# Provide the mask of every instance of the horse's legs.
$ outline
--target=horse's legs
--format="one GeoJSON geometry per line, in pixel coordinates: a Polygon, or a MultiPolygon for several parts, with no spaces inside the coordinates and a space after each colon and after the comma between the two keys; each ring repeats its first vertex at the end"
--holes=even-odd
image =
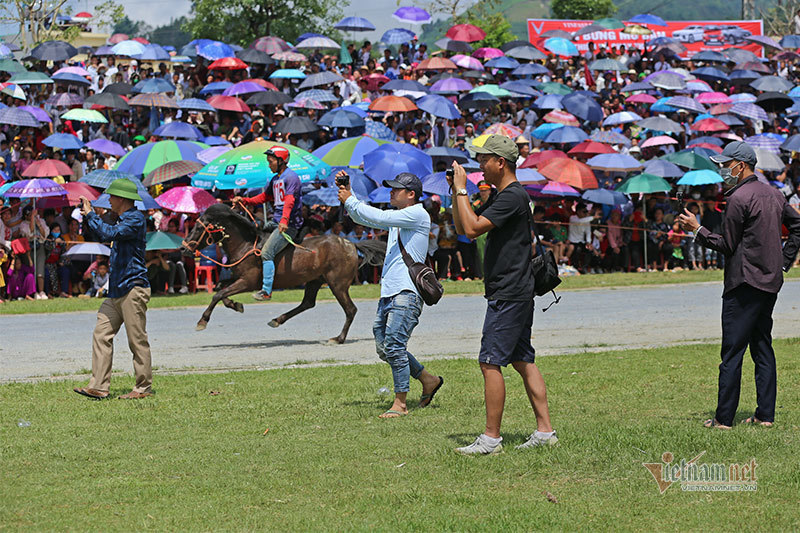
{"type": "Polygon", "coordinates": [[[328,279],[328,283],[331,290],[338,302],[345,312],[346,318],[344,325],[340,334],[336,337],[329,339],[329,343],[333,343],[340,344],[344,343],[353,320],[357,312],[357,308],[349,294],[349,287],[354,276],[352,274],[344,279],[328,279]]]}
{"type": "Polygon", "coordinates": [[[315,306],[316,298],[317,294],[323,283],[323,279],[319,278],[306,283],[304,295],[303,299],[298,306],[274,319],[269,322],[269,326],[276,328],[278,327],[296,315],[315,306]]]}
{"type": "Polygon", "coordinates": [[[244,307],[242,303],[232,301],[230,298],[226,297],[221,300],[224,305],[228,308],[240,313],[244,313],[244,307]]]}
{"type": "Polygon", "coordinates": [[[249,286],[245,278],[240,278],[235,281],[215,294],[214,295],[211,302],[204,312],[196,327],[198,331],[205,329],[214,308],[220,300],[226,299],[228,297],[248,290],[249,286]]]}

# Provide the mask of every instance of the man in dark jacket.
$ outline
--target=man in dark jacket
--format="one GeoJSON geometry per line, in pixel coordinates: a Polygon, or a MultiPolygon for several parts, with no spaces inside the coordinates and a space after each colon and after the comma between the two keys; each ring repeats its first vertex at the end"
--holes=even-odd
{"type": "Polygon", "coordinates": [[[722,341],[719,377],[718,403],[715,417],[705,422],[706,427],[731,428],[739,402],[743,354],[749,345],[754,364],[757,395],[757,410],[745,422],[771,426],[774,421],[776,394],[776,367],[771,335],[773,309],[783,281],[783,273],[788,271],[795,259],[800,245],[800,215],[787,202],[779,190],[757,180],[753,170],[757,161],[754,150],[744,142],[732,142],[719,154],[710,158],[721,167],[721,175],[729,189],[726,193],[727,206],[721,234],[715,234],[700,225],[694,215],[687,211],[678,217],[685,230],[695,232],[698,243],[725,255],[724,286],[722,312],[722,341]],[[781,240],[783,224],[788,228],[789,238],[784,246],[781,240]]]}

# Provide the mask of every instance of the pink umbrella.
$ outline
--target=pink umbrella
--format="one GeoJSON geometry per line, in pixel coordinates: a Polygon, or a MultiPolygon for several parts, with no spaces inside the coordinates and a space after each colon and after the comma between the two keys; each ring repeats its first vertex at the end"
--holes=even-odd
{"type": "Polygon", "coordinates": [[[450,58],[456,65],[462,68],[474,70],[483,71],[484,67],[479,60],[473,57],[467,56],[462,54],[458,54],[450,58]]]}
{"type": "Polygon", "coordinates": [[[505,55],[503,51],[496,48],[485,47],[483,48],[478,48],[472,55],[473,57],[481,59],[490,59],[503,56],[505,55]]]}
{"type": "Polygon", "coordinates": [[[480,181],[484,180],[484,176],[483,172],[472,172],[467,175],[468,180],[474,184],[477,185],[480,181]]]}
{"type": "Polygon", "coordinates": [[[701,93],[696,96],[695,99],[698,103],[705,104],[725,104],[732,103],[732,101],[726,94],[719,92],[707,92],[705,93],[701,93]]]}
{"type": "Polygon", "coordinates": [[[186,213],[200,213],[212,205],[216,203],[216,199],[205,190],[190,186],[179,186],[171,189],[156,198],[156,202],[162,207],[175,212],[186,213]]]}
{"type": "Polygon", "coordinates": [[[656,98],[650,95],[643,93],[635,94],[625,99],[626,103],[630,103],[653,104],[658,100],[656,98]]]}
{"type": "Polygon", "coordinates": [[[728,113],[728,112],[734,104],[732,103],[722,103],[714,105],[710,108],[709,113],[713,115],[719,115],[728,113]]]}
{"type": "Polygon", "coordinates": [[[109,44],[113,45],[126,40],[129,40],[129,36],[127,34],[121,33],[116,33],[111,36],[108,40],[109,44]]]}
{"type": "Polygon", "coordinates": [[[579,197],[580,193],[574,188],[566,184],[553,181],[549,181],[541,190],[541,194],[551,196],[563,196],[579,197]]]}
{"type": "Polygon", "coordinates": [[[53,75],[57,74],[68,73],[75,74],[82,77],[91,76],[90,72],[83,68],[78,66],[70,66],[66,67],[63,67],[54,72],[53,75]]]}
{"type": "Polygon", "coordinates": [[[668,145],[673,144],[679,144],[676,140],[671,137],[664,135],[653,137],[648,139],[641,144],[642,149],[643,148],[668,145]]]}

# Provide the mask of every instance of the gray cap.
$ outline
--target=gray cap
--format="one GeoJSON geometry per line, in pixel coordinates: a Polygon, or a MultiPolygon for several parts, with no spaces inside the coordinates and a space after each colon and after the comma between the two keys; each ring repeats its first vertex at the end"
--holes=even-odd
{"type": "Polygon", "coordinates": [[[477,154],[492,154],[515,163],[519,155],[519,149],[513,140],[503,135],[493,134],[488,136],[482,146],[472,145],[469,149],[477,154]]]}
{"type": "Polygon", "coordinates": [[[422,183],[419,177],[409,172],[404,172],[399,174],[392,180],[383,180],[383,186],[391,188],[413,190],[416,194],[416,200],[420,199],[422,195],[422,183]]]}
{"type": "Polygon", "coordinates": [[[717,154],[710,157],[713,162],[719,164],[723,164],[729,161],[734,160],[744,162],[753,167],[755,167],[757,163],[757,157],[753,148],[745,142],[735,141],[728,144],[724,149],[721,154],[717,154]]]}

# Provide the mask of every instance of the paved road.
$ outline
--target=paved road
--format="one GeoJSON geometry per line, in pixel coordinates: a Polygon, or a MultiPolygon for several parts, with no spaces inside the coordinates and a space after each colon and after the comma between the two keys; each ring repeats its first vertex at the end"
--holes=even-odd
{"type": "MultiPolygon", "coordinates": [[[[276,329],[266,326],[269,320],[293,306],[288,304],[247,305],[244,315],[218,306],[206,331],[196,332],[194,328],[202,309],[155,309],[148,312],[148,330],[153,353],[153,364],[162,369],[198,368],[213,369],[280,366],[297,362],[363,362],[376,360],[371,329],[376,302],[362,300],[348,340],[344,345],[329,346],[323,341],[338,334],[345,316],[336,303],[325,302],[276,329]]],[[[546,313],[536,310],[533,342],[539,354],[552,355],[595,349],[646,347],[702,341],[718,342],[720,333],[721,283],[709,283],[639,288],[591,290],[562,293],[563,301],[546,313]]],[[[77,313],[0,316],[0,382],[77,371],[91,366],[91,335],[96,313],[77,313]]],[[[480,296],[452,296],[444,298],[436,307],[426,308],[410,343],[412,354],[423,356],[477,353],[486,303],[480,296]]],[[[800,280],[786,283],[779,297],[775,312],[774,337],[796,336],[800,302],[800,280]]],[[[115,370],[131,372],[131,357],[123,330],[116,340],[115,370]]]]}

